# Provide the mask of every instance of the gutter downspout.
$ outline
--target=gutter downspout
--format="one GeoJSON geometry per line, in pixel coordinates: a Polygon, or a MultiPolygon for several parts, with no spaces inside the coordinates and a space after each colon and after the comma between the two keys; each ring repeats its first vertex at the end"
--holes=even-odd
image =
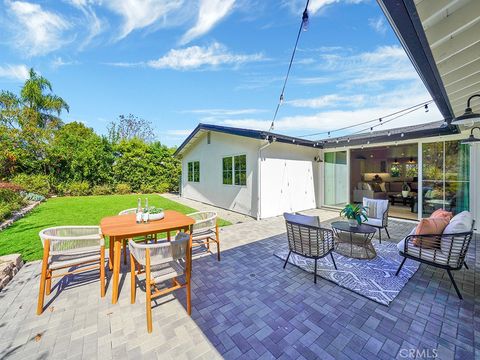
{"type": "Polygon", "coordinates": [[[261,168],[262,154],[262,150],[263,150],[272,144],[277,139],[274,137],[268,137],[267,135],[267,139],[265,139],[269,142],[265,144],[258,149],[257,166],[258,175],[257,176],[257,213],[256,220],[260,220],[261,216],[261,168]]]}

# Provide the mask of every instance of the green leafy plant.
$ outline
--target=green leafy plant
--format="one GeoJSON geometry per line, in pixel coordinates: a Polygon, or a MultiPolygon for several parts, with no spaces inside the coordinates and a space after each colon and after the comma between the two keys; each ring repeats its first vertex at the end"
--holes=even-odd
{"type": "Polygon", "coordinates": [[[107,195],[112,193],[112,190],[110,186],[108,185],[97,185],[92,188],[92,194],[95,195],[107,195]]]}
{"type": "Polygon", "coordinates": [[[363,206],[360,204],[347,204],[340,212],[340,216],[344,217],[348,219],[352,219],[356,220],[359,225],[364,221],[365,221],[369,220],[366,214],[368,207],[363,206]]]}
{"type": "Polygon", "coordinates": [[[153,207],[149,207],[149,213],[152,214],[158,214],[164,211],[163,208],[158,208],[160,207],[151,206],[153,207]]]}
{"type": "Polygon", "coordinates": [[[132,192],[132,189],[130,185],[126,183],[118,183],[115,188],[115,192],[118,194],[128,194],[132,192]]]}

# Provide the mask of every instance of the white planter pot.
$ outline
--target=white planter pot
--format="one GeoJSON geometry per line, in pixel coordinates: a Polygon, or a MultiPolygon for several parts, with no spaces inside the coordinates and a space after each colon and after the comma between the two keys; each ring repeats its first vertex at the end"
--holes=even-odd
{"type": "Polygon", "coordinates": [[[162,211],[161,213],[155,214],[149,214],[149,220],[151,221],[160,220],[164,218],[164,212],[162,211]]]}
{"type": "Polygon", "coordinates": [[[358,227],[358,223],[357,220],[353,219],[348,219],[348,220],[350,227],[358,227]]]}
{"type": "Polygon", "coordinates": [[[406,198],[407,197],[409,196],[409,191],[402,190],[402,197],[406,198]]]}

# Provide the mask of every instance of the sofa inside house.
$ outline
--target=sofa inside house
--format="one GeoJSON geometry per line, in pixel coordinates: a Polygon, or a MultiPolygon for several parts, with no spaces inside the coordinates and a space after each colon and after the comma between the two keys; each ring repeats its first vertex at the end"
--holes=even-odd
{"type": "MultiPolygon", "coordinates": [[[[392,195],[397,195],[402,193],[404,181],[384,181],[379,178],[371,180],[364,180],[357,183],[353,191],[353,201],[358,203],[362,202],[364,197],[372,199],[388,199],[392,195]]],[[[409,187],[411,192],[416,193],[418,190],[418,183],[415,181],[406,181],[409,187]]]]}

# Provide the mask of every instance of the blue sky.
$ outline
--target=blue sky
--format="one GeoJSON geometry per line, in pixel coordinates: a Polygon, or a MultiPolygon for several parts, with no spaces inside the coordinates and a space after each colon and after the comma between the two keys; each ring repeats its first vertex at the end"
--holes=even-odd
{"type": "MultiPolygon", "coordinates": [[[[133,113],[152,122],[159,140],[168,145],[178,145],[199,122],[267,130],[273,116],[305,3],[299,0],[123,0],[48,0],[35,2],[0,0],[0,89],[18,91],[31,66],[52,82],[55,93],[63,97],[70,106],[70,113],[64,115],[64,121],[81,121],[101,133],[105,133],[107,124],[121,114],[133,113]]],[[[298,51],[274,131],[295,136],[326,131],[382,116],[431,99],[376,2],[372,0],[311,0],[309,30],[302,33],[298,51]]],[[[385,126],[394,127],[438,120],[442,117],[432,104],[429,112],[416,111],[385,126]]]]}

